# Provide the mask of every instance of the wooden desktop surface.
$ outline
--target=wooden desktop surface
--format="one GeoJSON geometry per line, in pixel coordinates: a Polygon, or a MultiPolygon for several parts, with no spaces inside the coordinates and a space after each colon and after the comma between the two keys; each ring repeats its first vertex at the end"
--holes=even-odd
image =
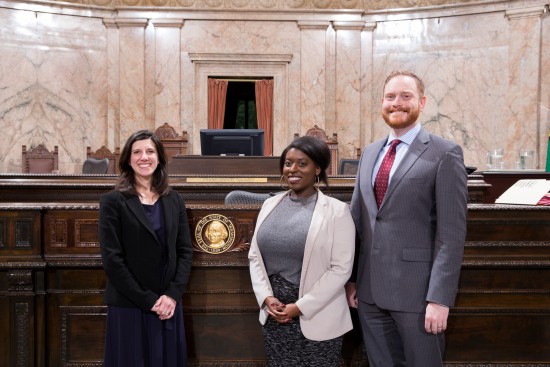
{"type": "Polygon", "coordinates": [[[279,164],[280,157],[241,156],[211,156],[189,155],[175,155],[166,167],[169,174],[190,175],[280,175],[279,164]]]}
{"type": "Polygon", "coordinates": [[[542,170],[490,170],[481,172],[484,181],[491,185],[483,201],[485,203],[495,203],[495,200],[514,184],[521,179],[550,179],[550,173],[542,170]]]}

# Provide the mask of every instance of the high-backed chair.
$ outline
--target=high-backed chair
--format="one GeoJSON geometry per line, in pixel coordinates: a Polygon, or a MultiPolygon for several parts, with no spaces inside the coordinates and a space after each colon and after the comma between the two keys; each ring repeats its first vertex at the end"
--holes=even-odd
{"type": "Polygon", "coordinates": [[[267,193],[256,193],[245,191],[239,190],[229,191],[224,200],[224,205],[230,205],[234,204],[247,205],[264,204],[262,203],[273,194],[267,193]]]}
{"type": "Polygon", "coordinates": [[[28,150],[25,145],[22,146],[22,173],[51,173],[58,170],[58,146],[53,147],[55,151],[51,152],[42,144],[28,150]]]}
{"type": "MultiPolygon", "coordinates": [[[[313,136],[318,138],[326,142],[329,147],[331,155],[331,161],[329,166],[327,170],[327,175],[336,175],[338,171],[338,145],[337,134],[333,132],[333,137],[329,138],[324,130],[320,128],[315,124],[313,128],[311,128],[306,132],[305,136],[313,136]]],[[[300,137],[298,133],[295,133],[294,138],[300,137]]]]}
{"type": "Polygon", "coordinates": [[[155,133],[162,143],[165,149],[167,156],[167,160],[170,161],[174,155],[187,155],[188,139],[189,141],[187,131],[183,131],[181,136],[177,133],[175,129],[167,123],[165,123],[156,129],[155,133]]]}
{"type": "Polygon", "coordinates": [[[82,174],[107,174],[109,167],[109,158],[100,159],[92,158],[87,158],[84,162],[82,168],[82,174]]]}
{"type": "Polygon", "coordinates": [[[118,174],[118,165],[120,153],[120,148],[116,147],[114,153],[104,146],[103,146],[94,152],[93,153],[90,147],[87,147],[87,158],[94,158],[100,160],[107,158],[109,161],[108,169],[106,173],[109,174],[118,174]]]}

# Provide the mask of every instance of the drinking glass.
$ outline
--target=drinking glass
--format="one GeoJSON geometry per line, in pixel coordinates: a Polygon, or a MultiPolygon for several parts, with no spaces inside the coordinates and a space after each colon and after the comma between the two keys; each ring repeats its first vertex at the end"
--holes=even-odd
{"type": "Polygon", "coordinates": [[[522,169],[535,169],[535,165],[536,159],[535,152],[532,150],[520,150],[519,157],[519,168],[522,169]]]}
{"type": "Polygon", "coordinates": [[[487,165],[489,169],[504,169],[504,151],[502,148],[498,148],[492,150],[487,153],[487,165]]]}

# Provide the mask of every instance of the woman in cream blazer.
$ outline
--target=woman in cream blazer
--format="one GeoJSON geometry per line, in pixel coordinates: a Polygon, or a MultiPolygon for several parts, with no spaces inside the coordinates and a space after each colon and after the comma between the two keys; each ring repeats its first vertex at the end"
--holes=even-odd
{"type": "MultiPolygon", "coordinates": [[[[298,323],[303,343],[323,341],[339,338],[340,348],[342,335],[353,328],[344,287],[350,276],[352,270],[355,242],[355,227],[347,204],[331,197],[326,196],[314,186],[315,182],[326,181],[326,168],[330,159],[330,152],[323,141],[310,137],[302,137],[293,141],[281,156],[281,171],[290,188],[287,192],[275,196],[265,201],[259,214],[249,254],[251,280],[257,301],[260,307],[260,321],[264,328],[268,365],[312,365],[319,366],[319,362],[313,362],[315,357],[320,357],[324,365],[332,365],[323,353],[326,348],[322,348],[318,355],[303,355],[304,346],[299,346],[286,335],[280,339],[291,340],[286,346],[282,340],[270,340],[274,334],[266,335],[266,324],[270,317],[278,323],[271,323],[282,331],[287,323],[298,323]],[[281,204],[304,192],[315,200],[303,250],[303,258],[299,278],[298,299],[292,304],[284,304],[276,299],[270,278],[274,274],[268,274],[262,251],[262,243],[258,244],[258,232],[270,214],[281,204]],[[272,355],[274,350],[282,350],[281,355],[272,355]],[[314,174],[311,178],[309,169],[315,168],[314,174]],[[323,154],[317,154],[320,148],[323,154]]],[[[280,230],[267,235],[276,238],[280,230]]],[[[339,358],[339,347],[335,359],[339,358]]],[[[296,230],[293,225],[288,231],[296,230]]]]}

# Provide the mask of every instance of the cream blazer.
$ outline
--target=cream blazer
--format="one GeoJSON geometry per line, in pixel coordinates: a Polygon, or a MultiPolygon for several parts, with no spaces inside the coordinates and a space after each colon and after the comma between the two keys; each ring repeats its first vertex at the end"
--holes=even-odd
{"type": "MultiPolygon", "coordinates": [[[[349,309],[346,298],[344,286],[349,279],[352,270],[355,244],[355,227],[347,204],[336,199],[329,197],[318,191],[318,197],[306,239],[299,289],[299,298],[296,304],[301,311],[300,322],[302,332],[307,339],[318,341],[332,339],[339,336],[353,328],[349,309]]],[[[260,308],[260,324],[265,324],[269,315],[265,309],[264,300],[273,294],[266,270],[256,239],[256,235],[259,228],[268,215],[289,191],[266,200],[263,205],[258,217],[254,235],[249,252],[250,271],[253,289],[260,308]]]]}

